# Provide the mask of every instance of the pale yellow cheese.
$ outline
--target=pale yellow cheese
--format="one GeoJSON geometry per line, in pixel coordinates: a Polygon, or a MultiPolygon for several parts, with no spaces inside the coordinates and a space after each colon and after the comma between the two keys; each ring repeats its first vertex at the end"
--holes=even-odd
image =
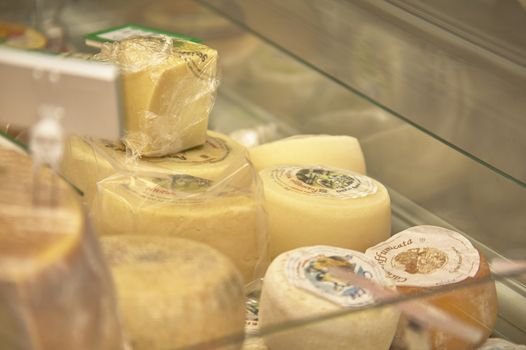
{"type": "Polygon", "coordinates": [[[46,168],[41,169],[38,178],[38,188],[33,177],[31,160],[26,156],[0,148],[0,247],[0,349],[13,350],[49,350],[66,349],[89,350],[118,350],[124,348],[111,278],[93,233],[86,228],[85,217],[77,196],[73,189],[46,168]]]}
{"type": "MultiPolygon", "coordinates": [[[[489,279],[490,275],[489,266],[484,257],[467,239],[458,233],[444,228],[433,226],[415,226],[394,235],[388,240],[368,249],[365,254],[376,260],[386,273],[387,277],[396,285],[399,292],[408,295],[442,288],[449,285],[458,287],[450,292],[438,294],[424,300],[434,306],[445,311],[453,317],[479,329],[485,337],[477,344],[473,344],[443,331],[432,328],[428,329],[431,347],[435,350],[443,349],[470,350],[482,344],[491,334],[497,318],[497,303],[495,282],[489,279]],[[487,282],[462,289],[462,283],[487,278],[487,282]]],[[[394,344],[403,348],[406,323],[404,318],[401,322],[394,344]]]]}
{"type": "MultiPolygon", "coordinates": [[[[134,350],[163,350],[180,348],[229,336],[242,334],[244,325],[244,292],[241,276],[229,260],[217,251],[203,244],[177,238],[157,236],[124,235],[102,238],[102,245],[113,274],[124,324],[131,345],[134,350]]],[[[219,349],[241,349],[239,343],[216,348],[219,349]]]]}
{"type": "Polygon", "coordinates": [[[332,313],[349,310],[338,317],[326,318],[322,321],[300,324],[296,327],[262,336],[266,344],[270,350],[288,350],[292,349],[311,350],[327,349],[336,350],[388,350],[398,325],[399,313],[394,307],[375,308],[357,312],[352,308],[363,307],[374,302],[374,297],[366,291],[341,280],[329,272],[327,268],[336,267],[350,269],[355,273],[382,285],[389,285],[380,267],[362,253],[346,249],[324,246],[315,246],[296,249],[282,254],[271,263],[265,275],[260,302],[259,323],[263,329],[292,321],[304,322],[310,319],[325,317],[332,313]]]}
{"type": "Polygon", "coordinates": [[[286,164],[311,165],[315,164],[323,166],[345,169],[365,174],[366,170],[364,158],[360,145],[357,139],[353,137],[347,136],[315,135],[302,135],[291,137],[254,147],[249,150],[250,158],[257,171],[273,166],[286,164]]]}
{"type": "Polygon", "coordinates": [[[212,246],[231,259],[240,270],[246,282],[252,281],[264,268],[267,262],[267,243],[265,219],[258,192],[254,192],[250,189],[241,190],[226,183],[184,175],[154,176],[124,174],[116,175],[99,182],[92,213],[99,235],[165,235],[186,238],[202,242],[212,246]]]}
{"type": "Polygon", "coordinates": [[[384,186],[371,178],[341,169],[313,166],[285,165],[268,168],[260,172],[265,194],[265,208],[268,215],[269,246],[271,259],[285,251],[304,246],[327,244],[362,251],[388,238],[390,234],[390,201],[388,193],[384,186]]]}
{"type": "MultiPolygon", "coordinates": [[[[240,169],[247,169],[248,162],[246,148],[228,137],[220,133],[208,131],[205,144],[185,151],[157,158],[138,158],[128,150],[127,152],[123,144],[95,139],[85,139],[75,136],[69,138],[66,144],[64,157],[62,165],[62,173],[66,178],[84,193],[85,201],[90,205],[95,194],[97,182],[120,171],[164,173],[183,173],[215,180],[227,178],[240,169]]],[[[241,181],[239,186],[249,183],[241,181]]]]}
{"type": "Polygon", "coordinates": [[[174,40],[172,48],[165,39],[150,37],[128,39],[106,45],[96,59],[118,63],[123,73],[123,94],[127,136],[126,143],[138,153],[145,156],[161,156],[185,150],[205,143],[209,112],[213,105],[215,92],[217,85],[216,75],[217,55],[216,51],[203,45],[181,40],[174,40]]]}

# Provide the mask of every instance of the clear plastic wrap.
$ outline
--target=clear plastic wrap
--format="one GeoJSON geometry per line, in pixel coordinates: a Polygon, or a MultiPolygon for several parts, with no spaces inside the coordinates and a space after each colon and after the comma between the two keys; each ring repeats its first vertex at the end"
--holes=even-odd
{"type": "Polygon", "coordinates": [[[47,350],[66,349],[89,350],[112,350],[123,349],[123,345],[112,280],[95,237],[89,227],[74,190],[47,169],[41,169],[38,180],[38,188],[32,176],[32,162],[28,157],[9,150],[0,148],[0,233],[0,348],[14,350],[47,350]],[[40,202],[35,206],[34,196],[38,196],[40,202]]]}
{"type": "Polygon", "coordinates": [[[174,173],[185,173],[190,175],[212,179],[219,179],[229,167],[238,168],[248,163],[246,148],[226,136],[216,132],[208,131],[205,144],[189,150],[157,158],[140,158],[130,150],[126,150],[123,144],[91,138],[70,137],[66,145],[62,169],[63,175],[84,193],[85,201],[90,205],[95,194],[97,182],[118,172],[149,172],[169,174],[174,173]]]}
{"type": "Polygon", "coordinates": [[[210,133],[216,136],[212,144],[167,158],[145,159],[134,159],[126,156],[124,152],[111,147],[103,149],[100,144],[88,144],[90,151],[98,155],[83,169],[90,169],[97,174],[104,174],[110,165],[113,175],[100,179],[90,179],[90,184],[97,186],[92,204],[92,217],[100,236],[130,234],[155,236],[164,235],[187,238],[205,243],[215,248],[230,258],[241,272],[246,283],[263,274],[268,262],[267,247],[266,219],[262,203],[262,188],[256,172],[245,156],[245,149],[234,141],[215,133],[210,133]]]}
{"type": "Polygon", "coordinates": [[[188,149],[205,143],[209,114],[212,108],[218,83],[216,76],[217,66],[217,52],[203,45],[187,41],[162,36],[160,37],[135,37],[116,42],[106,43],[102,46],[101,52],[93,57],[97,60],[117,63],[121,69],[123,80],[124,104],[126,131],[125,144],[136,153],[144,156],[153,157],[163,156],[188,149]]]}

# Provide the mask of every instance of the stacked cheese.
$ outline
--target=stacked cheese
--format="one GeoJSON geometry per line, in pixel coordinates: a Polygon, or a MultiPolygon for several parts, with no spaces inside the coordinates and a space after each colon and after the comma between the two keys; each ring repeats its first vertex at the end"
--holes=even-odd
{"type": "Polygon", "coordinates": [[[260,172],[264,187],[265,197],[265,208],[268,215],[270,254],[272,258],[283,252],[299,247],[321,244],[327,244],[362,251],[388,238],[390,234],[390,202],[388,193],[383,185],[368,177],[342,169],[314,166],[283,165],[268,168],[260,172]]]}
{"type": "MultiPolygon", "coordinates": [[[[91,204],[96,191],[96,183],[120,171],[132,172],[181,173],[212,179],[218,179],[229,176],[233,172],[245,168],[247,164],[245,148],[233,140],[219,133],[208,131],[204,145],[180,152],[156,158],[137,158],[120,143],[94,139],[85,139],[78,137],[69,138],[65,148],[65,153],[62,167],[62,171],[66,178],[83,192],[87,203],[91,204]]],[[[247,175],[246,180],[251,178],[247,175]]]]}
{"type": "Polygon", "coordinates": [[[216,76],[217,52],[203,45],[186,41],[155,37],[137,37],[105,44],[101,52],[95,58],[99,60],[114,62],[119,65],[123,74],[124,109],[126,120],[126,144],[137,153],[146,156],[161,156],[181,151],[203,144],[205,140],[209,113],[213,105],[215,92],[217,85],[216,76]]]}
{"type": "Polygon", "coordinates": [[[257,171],[277,165],[288,164],[312,165],[314,164],[350,170],[363,174],[366,172],[364,157],[358,141],[356,138],[348,136],[314,135],[300,135],[265,144],[250,149],[250,159],[257,171]]]}
{"type": "Polygon", "coordinates": [[[331,273],[330,268],[340,268],[372,280],[382,285],[388,284],[380,267],[362,253],[350,250],[325,246],[316,246],[293,250],[278,256],[271,264],[265,276],[260,304],[259,321],[262,328],[293,320],[297,321],[341,311],[341,316],[326,319],[322,322],[313,322],[304,324],[298,327],[280,331],[263,336],[266,343],[271,350],[282,350],[297,349],[308,350],[329,349],[362,350],[366,349],[385,350],[389,348],[398,324],[399,313],[391,307],[376,308],[352,312],[353,308],[365,306],[374,302],[373,296],[367,291],[359,287],[349,284],[331,273]],[[342,312],[347,308],[349,313],[342,312]]]}
{"type": "MultiPolygon", "coordinates": [[[[103,248],[112,270],[119,298],[119,303],[126,331],[133,350],[160,350],[182,348],[193,344],[215,340],[229,335],[238,335],[243,332],[244,312],[243,284],[239,273],[226,257],[206,245],[186,240],[159,236],[130,236],[105,237],[102,240],[103,248]]],[[[216,349],[240,349],[239,344],[213,348],[216,349]]]]}
{"type": "Polygon", "coordinates": [[[40,170],[38,185],[32,178],[32,165],[30,159],[17,153],[0,148],[0,255],[0,349],[41,350],[72,349],[83,350],[109,350],[124,349],[115,308],[115,298],[110,276],[92,232],[86,231],[84,215],[74,191],[47,169],[40,170]]]}
{"type": "Polygon", "coordinates": [[[145,174],[120,174],[108,178],[100,182],[92,210],[94,220],[100,234],[105,235],[117,235],[130,234],[154,236],[165,235],[187,238],[208,244],[229,257],[240,270],[247,283],[258,275],[258,267],[264,269],[266,262],[266,249],[265,222],[257,194],[249,189],[245,191],[236,188],[236,183],[243,181],[233,177],[227,181],[215,181],[183,174],[161,175],[149,176],[145,174]]]}
{"type": "MultiPolygon", "coordinates": [[[[488,278],[490,274],[489,266],[481,253],[475,249],[469,241],[461,235],[453,231],[443,228],[431,226],[417,226],[398,233],[389,239],[367,250],[366,254],[382,266],[388,278],[397,285],[398,291],[404,294],[413,294],[427,290],[439,289],[447,286],[458,287],[456,290],[431,297],[424,300],[449,313],[460,320],[480,329],[487,338],[491,333],[496,322],[497,306],[495,283],[490,279],[486,283],[462,288],[461,283],[467,281],[488,278]]],[[[479,344],[470,344],[447,333],[430,329],[430,339],[433,349],[472,349],[479,344]]],[[[403,336],[404,330],[402,326],[394,344],[403,345],[403,336]]]]}

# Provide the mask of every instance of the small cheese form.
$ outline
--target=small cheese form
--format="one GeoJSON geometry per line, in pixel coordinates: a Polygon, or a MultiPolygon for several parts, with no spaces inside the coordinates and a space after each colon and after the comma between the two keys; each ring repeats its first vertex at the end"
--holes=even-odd
{"type": "Polygon", "coordinates": [[[300,349],[305,350],[331,349],[360,350],[367,349],[388,350],[398,325],[399,312],[392,307],[373,308],[353,312],[353,308],[366,306],[374,302],[374,298],[368,291],[341,280],[330,273],[329,268],[336,267],[347,269],[363,277],[385,286],[389,285],[381,268],[371,259],[359,252],[340,248],[325,246],[313,246],[300,248],[281,254],[270,265],[265,275],[260,302],[259,323],[262,329],[285,322],[294,320],[298,322],[342,311],[342,315],[325,319],[319,322],[310,322],[288,330],[263,335],[265,343],[272,350],[300,349]]]}
{"type": "Polygon", "coordinates": [[[249,149],[250,159],[257,171],[278,165],[288,164],[307,165],[317,164],[323,166],[345,169],[363,174],[367,173],[363,154],[359,143],[356,138],[348,136],[316,135],[299,135],[295,136],[257,146],[249,149]]]}
{"type": "MultiPolygon", "coordinates": [[[[496,321],[497,309],[496,287],[494,281],[489,279],[490,275],[490,270],[485,258],[469,241],[459,233],[440,227],[423,225],[407,229],[393,236],[389,239],[367,250],[366,254],[377,262],[384,270],[388,278],[397,285],[398,291],[403,294],[414,294],[447,286],[456,287],[453,291],[436,295],[424,300],[454,317],[480,329],[484,335],[481,343],[485,341],[492,332],[496,321]],[[485,283],[462,288],[462,283],[485,278],[489,280],[485,283]]],[[[472,344],[441,331],[429,329],[430,342],[433,349],[472,349],[480,344],[472,344]]],[[[401,322],[395,344],[403,347],[403,335],[405,331],[405,322],[401,322]]]]}
{"type": "MultiPolygon", "coordinates": [[[[117,290],[119,305],[130,344],[134,350],[160,350],[180,348],[233,335],[242,334],[244,325],[244,291],[240,274],[228,259],[215,250],[201,243],[170,237],[154,236],[124,235],[102,238],[103,249],[112,271],[117,290]]],[[[237,344],[216,349],[240,349],[241,345],[237,344]]]]}
{"type": "Polygon", "coordinates": [[[91,204],[96,191],[96,183],[120,171],[163,173],[182,173],[216,180],[230,176],[230,174],[248,165],[246,148],[230,138],[218,132],[208,131],[205,144],[188,150],[156,158],[138,158],[125,148],[123,144],[100,139],[84,138],[73,136],[69,138],[66,144],[64,157],[61,169],[64,176],[73,184],[83,192],[87,203],[91,204]]]}
{"type": "Polygon", "coordinates": [[[227,256],[241,272],[245,281],[250,282],[263,271],[267,263],[267,241],[264,215],[258,190],[241,190],[227,184],[187,175],[148,176],[144,175],[121,174],[110,177],[100,182],[92,210],[92,216],[100,235],[121,235],[128,234],[153,236],[158,235],[165,235],[190,239],[208,244],[227,256]]]}
{"type": "Polygon", "coordinates": [[[362,251],[390,237],[390,200],[386,188],[376,180],[347,170],[317,166],[283,165],[265,169],[259,173],[263,183],[265,198],[265,209],[268,216],[269,246],[271,259],[281,253],[298,247],[325,244],[362,251]]]}
{"type": "Polygon", "coordinates": [[[0,148],[0,248],[0,328],[2,332],[0,339],[0,348],[18,350],[49,350],[66,349],[89,350],[113,350],[124,349],[112,280],[93,232],[89,230],[81,205],[74,190],[47,168],[40,169],[37,186],[32,173],[33,167],[29,157],[0,148]]]}
{"type": "Polygon", "coordinates": [[[204,144],[208,122],[208,117],[213,105],[217,81],[216,76],[217,52],[207,46],[187,41],[173,39],[166,37],[134,37],[117,42],[107,43],[103,46],[101,53],[96,55],[96,59],[116,63],[120,66],[122,74],[126,137],[126,144],[143,156],[156,157],[174,153],[204,144]]]}

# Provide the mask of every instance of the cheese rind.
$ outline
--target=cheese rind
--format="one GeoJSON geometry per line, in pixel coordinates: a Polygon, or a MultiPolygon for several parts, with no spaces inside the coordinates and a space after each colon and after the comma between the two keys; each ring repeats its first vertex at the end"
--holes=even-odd
{"type": "Polygon", "coordinates": [[[362,253],[345,249],[323,246],[315,246],[293,250],[280,255],[271,263],[265,275],[260,304],[259,322],[262,328],[294,320],[299,322],[306,319],[324,316],[334,312],[341,311],[345,308],[339,301],[343,301],[350,312],[338,317],[326,318],[321,322],[307,323],[295,328],[266,335],[264,339],[269,348],[274,350],[287,349],[343,349],[348,350],[361,349],[388,349],[391,343],[397,326],[399,315],[398,311],[391,307],[375,308],[357,312],[352,312],[353,307],[367,304],[373,301],[366,290],[364,295],[362,289],[348,284],[331,275],[327,268],[334,266],[350,269],[354,272],[381,284],[386,285],[382,270],[370,259],[362,253]]]}
{"type": "MultiPolygon", "coordinates": [[[[243,333],[244,324],[244,299],[242,279],[239,273],[227,258],[215,250],[201,243],[171,237],[153,236],[126,235],[102,238],[102,244],[115,280],[125,327],[134,350],[155,350],[179,348],[243,333]]],[[[224,345],[217,349],[240,349],[240,344],[224,345]]]]}
{"type": "Polygon", "coordinates": [[[112,281],[93,233],[88,228],[82,208],[74,191],[47,168],[40,169],[38,188],[33,180],[31,160],[27,157],[4,149],[0,149],[0,245],[0,327],[2,331],[0,338],[0,348],[18,350],[46,350],[67,349],[90,350],[115,350],[124,348],[116,306],[112,281]]]}
{"type": "Polygon", "coordinates": [[[217,52],[203,45],[177,39],[172,42],[168,38],[148,37],[135,37],[112,43],[106,43],[95,59],[113,62],[120,66],[123,76],[124,107],[126,120],[126,144],[140,154],[146,156],[161,156],[185,150],[205,143],[209,112],[213,105],[215,91],[218,85],[216,78],[217,52]]]}
{"type": "Polygon", "coordinates": [[[75,136],[69,138],[65,148],[65,153],[62,165],[62,171],[65,177],[83,192],[87,203],[91,204],[96,191],[96,183],[120,171],[133,172],[146,172],[170,174],[183,173],[199,177],[217,180],[230,177],[230,173],[243,168],[248,164],[246,149],[234,140],[220,133],[208,131],[205,144],[182,152],[171,154],[157,158],[138,158],[128,150],[122,144],[98,139],[86,139],[75,136]]]}
{"type": "Polygon", "coordinates": [[[190,239],[208,244],[228,256],[240,270],[247,283],[257,277],[264,269],[267,263],[267,251],[266,224],[258,190],[250,188],[242,190],[235,187],[239,181],[234,177],[229,179],[233,185],[226,181],[219,182],[187,175],[177,175],[157,176],[124,174],[112,176],[98,183],[98,190],[92,211],[94,221],[101,235],[165,235],[190,239]]]}
{"type": "Polygon", "coordinates": [[[362,251],[388,238],[390,234],[390,201],[388,193],[384,186],[371,178],[341,169],[313,166],[284,165],[265,169],[260,172],[265,194],[265,209],[268,215],[270,255],[272,258],[285,251],[304,246],[327,244],[362,251]]]}
{"type": "Polygon", "coordinates": [[[249,149],[250,159],[257,171],[278,165],[288,164],[309,165],[314,164],[329,167],[339,168],[354,171],[362,174],[366,173],[364,157],[359,143],[356,138],[348,136],[314,135],[302,135],[291,137],[257,146],[249,149]]]}
{"type": "MultiPolygon", "coordinates": [[[[468,240],[458,233],[444,228],[432,226],[416,226],[403,231],[393,236],[389,239],[367,250],[366,254],[377,261],[384,269],[388,278],[392,280],[397,286],[398,291],[403,294],[413,294],[449,285],[456,288],[452,291],[423,299],[438,308],[443,310],[460,320],[480,329],[484,337],[480,342],[484,342],[490,335],[496,322],[497,310],[496,288],[494,281],[490,279],[490,270],[485,258],[468,240]],[[487,278],[486,283],[469,287],[462,287],[462,282],[487,278]]],[[[429,333],[432,349],[472,349],[480,344],[472,344],[441,331],[430,329],[429,333]]],[[[403,348],[403,340],[406,322],[402,319],[394,344],[403,348]]]]}

